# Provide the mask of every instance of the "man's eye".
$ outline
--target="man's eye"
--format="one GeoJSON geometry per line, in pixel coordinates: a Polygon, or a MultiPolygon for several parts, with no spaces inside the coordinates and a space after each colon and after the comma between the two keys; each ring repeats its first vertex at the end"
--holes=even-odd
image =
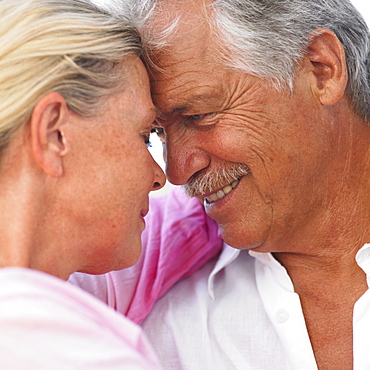
{"type": "Polygon", "coordinates": [[[189,121],[198,121],[204,117],[206,115],[204,114],[196,114],[192,115],[186,116],[186,120],[189,121]]]}
{"type": "Polygon", "coordinates": [[[189,119],[196,121],[199,120],[205,116],[204,114],[197,114],[189,116],[188,115],[189,119]]]}
{"type": "Polygon", "coordinates": [[[204,127],[209,127],[213,126],[217,123],[216,114],[217,113],[208,113],[204,114],[197,114],[185,116],[184,123],[193,124],[199,128],[204,127]]]}

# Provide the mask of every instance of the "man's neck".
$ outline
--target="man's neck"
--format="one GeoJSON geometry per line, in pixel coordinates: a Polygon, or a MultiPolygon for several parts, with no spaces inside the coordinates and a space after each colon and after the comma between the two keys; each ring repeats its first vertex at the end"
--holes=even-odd
{"type": "Polygon", "coordinates": [[[296,255],[293,253],[274,253],[275,258],[285,267],[293,283],[296,292],[301,295],[307,297],[311,296],[322,301],[327,301],[333,304],[336,300],[340,301],[347,289],[349,294],[358,297],[367,289],[366,276],[364,272],[358,265],[355,259],[357,252],[362,246],[356,245],[352,247],[347,247],[345,251],[338,246],[337,256],[331,255],[296,255]],[[336,293],[341,292],[339,296],[336,293]]]}
{"type": "Polygon", "coordinates": [[[318,367],[321,369],[342,368],[353,368],[353,313],[355,304],[368,288],[365,273],[358,265],[354,259],[358,248],[348,249],[348,253],[336,259],[307,257],[293,256],[275,255],[286,268],[292,280],[295,292],[299,295],[307,329],[318,367]]]}

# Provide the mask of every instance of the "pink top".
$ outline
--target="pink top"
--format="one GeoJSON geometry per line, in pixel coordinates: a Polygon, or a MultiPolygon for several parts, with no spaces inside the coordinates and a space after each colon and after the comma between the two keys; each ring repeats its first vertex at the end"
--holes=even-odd
{"type": "Polygon", "coordinates": [[[179,280],[191,274],[220,252],[222,244],[222,240],[219,234],[217,223],[206,215],[203,205],[195,198],[190,199],[186,196],[181,188],[175,188],[169,195],[159,198],[152,198],[150,204],[150,212],[145,218],[147,226],[143,234],[143,255],[139,263],[132,267],[121,271],[115,271],[102,275],[89,275],[77,273],[72,276],[70,281],[88,291],[119,312],[125,315],[137,323],[141,323],[150,311],[154,303],[179,280]]]}
{"type": "Polygon", "coordinates": [[[6,370],[43,370],[50,369],[57,370],[73,369],[88,370],[107,369],[111,370],[120,369],[159,369],[160,365],[140,328],[90,295],[56,277],[34,270],[23,268],[1,268],[0,276],[0,368],[6,370]]]}

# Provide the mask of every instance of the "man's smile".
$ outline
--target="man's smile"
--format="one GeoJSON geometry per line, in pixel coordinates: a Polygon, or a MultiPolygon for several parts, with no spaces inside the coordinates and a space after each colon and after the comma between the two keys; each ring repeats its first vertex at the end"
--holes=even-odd
{"type": "Polygon", "coordinates": [[[209,203],[213,203],[221,199],[231,192],[239,183],[240,181],[240,179],[236,179],[231,183],[221,189],[220,189],[205,197],[206,202],[209,203]]]}

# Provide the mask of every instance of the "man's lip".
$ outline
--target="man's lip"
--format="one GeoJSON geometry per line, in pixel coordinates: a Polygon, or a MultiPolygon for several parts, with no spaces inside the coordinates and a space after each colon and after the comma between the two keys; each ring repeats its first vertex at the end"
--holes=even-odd
{"type": "Polygon", "coordinates": [[[226,187],[231,186],[232,186],[232,188],[226,195],[228,194],[238,186],[240,182],[241,178],[239,178],[233,181],[233,182],[215,190],[204,195],[199,195],[196,197],[202,198],[206,198],[213,194],[215,194],[221,190],[222,192],[226,187]],[[233,185],[236,181],[237,181],[237,185],[236,183],[233,187],[233,185]]]}
{"type": "Polygon", "coordinates": [[[224,186],[219,188],[216,190],[212,190],[214,191],[205,194],[199,195],[196,196],[199,197],[205,198],[211,195],[212,194],[216,193],[220,190],[221,190],[226,186],[224,186]]]}
{"type": "Polygon", "coordinates": [[[221,190],[226,186],[222,186],[224,187],[221,187],[216,190],[214,190],[210,192],[204,194],[200,194],[194,196],[200,198],[205,198],[211,195],[212,194],[216,193],[220,190],[221,190]]]}

